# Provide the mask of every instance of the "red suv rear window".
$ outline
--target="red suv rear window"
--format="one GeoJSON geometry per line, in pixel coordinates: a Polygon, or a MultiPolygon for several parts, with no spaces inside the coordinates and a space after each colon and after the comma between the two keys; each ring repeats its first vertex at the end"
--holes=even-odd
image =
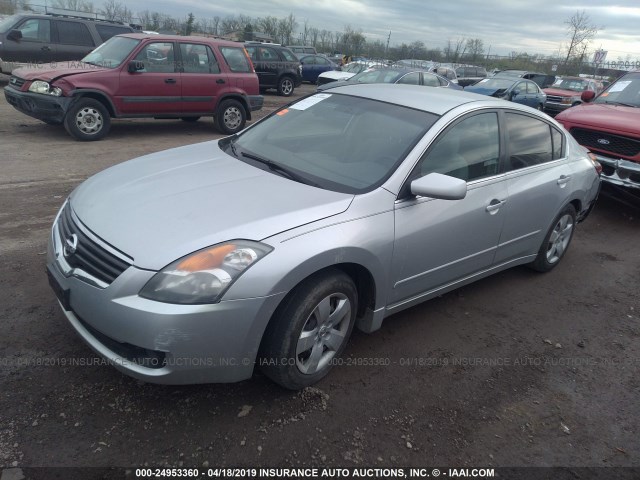
{"type": "Polygon", "coordinates": [[[223,56],[231,71],[236,72],[252,73],[251,66],[245,53],[243,48],[229,47],[225,46],[219,48],[223,56]]]}

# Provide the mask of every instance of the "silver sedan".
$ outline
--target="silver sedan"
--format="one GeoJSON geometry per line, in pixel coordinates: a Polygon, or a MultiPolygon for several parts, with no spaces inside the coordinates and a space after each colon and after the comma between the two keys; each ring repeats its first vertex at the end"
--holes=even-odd
{"type": "Polygon", "coordinates": [[[415,86],[374,84],[347,86],[310,96],[280,110],[235,136],[148,155],[113,167],[87,180],[70,195],[55,219],[48,247],[48,277],[69,322],[89,346],[125,373],[145,381],[171,384],[238,381],[249,378],[256,367],[285,388],[299,389],[317,382],[328,373],[345,347],[354,326],[368,333],[379,329],[385,317],[498,271],[523,264],[544,272],[556,267],[567,251],[577,223],[586,217],[599,194],[599,164],[554,120],[527,107],[464,92],[415,86]]]}

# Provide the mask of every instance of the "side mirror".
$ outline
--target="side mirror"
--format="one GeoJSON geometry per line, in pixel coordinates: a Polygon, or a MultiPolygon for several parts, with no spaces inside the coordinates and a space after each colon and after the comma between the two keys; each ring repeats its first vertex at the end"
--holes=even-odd
{"type": "Polygon", "coordinates": [[[581,95],[581,100],[586,103],[590,102],[591,101],[595,98],[595,92],[588,90],[587,91],[583,91],[581,95]]]}
{"type": "Polygon", "coordinates": [[[515,89],[517,90],[513,90],[511,94],[511,98],[513,98],[517,96],[521,93],[519,89],[515,89]]]}
{"type": "Polygon", "coordinates": [[[129,73],[135,73],[145,69],[144,63],[139,61],[138,61],[133,60],[128,63],[128,67],[127,69],[129,73]]]}
{"type": "Polygon", "coordinates": [[[21,31],[19,30],[12,30],[7,33],[6,38],[10,40],[19,41],[23,36],[21,31]]]}
{"type": "Polygon", "coordinates": [[[439,199],[450,200],[457,200],[465,198],[467,191],[467,182],[457,178],[437,173],[431,173],[411,182],[410,186],[412,194],[439,199]]]}

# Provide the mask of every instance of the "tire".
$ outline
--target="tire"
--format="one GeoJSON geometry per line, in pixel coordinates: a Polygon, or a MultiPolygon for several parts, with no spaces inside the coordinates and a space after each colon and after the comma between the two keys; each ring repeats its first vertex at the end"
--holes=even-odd
{"type": "Polygon", "coordinates": [[[264,374],[276,383],[287,389],[298,390],[316,383],[329,372],[333,365],[332,360],[340,355],[345,348],[354,326],[357,307],[357,290],[351,278],[338,269],[329,269],[312,276],[295,288],[275,313],[263,337],[260,352],[259,364],[264,374]]]}
{"type": "Polygon", "coordinates": [[[110,114],[103,104],[96,100],[89,98],[80,98],[67,112],[64,119],[64,125],[67,132],[76,139],[82,141],[96,141],[105,137],[109,131],[110,127],[110,114]]]}
{"type": "Polygon", "coordinates": [[[287,97],[292,95],[294,91],[295,87],[294,81],[291,77],[287,76],[283,76],[279,81],[277,87],[278,95],[287,97]]]}
{"type": "Polygon", "coordinates": [[[537,108],[537,110],[542,112],[543,110],[544,112],[544,108],[542,104],[539,104],[537,108]]]}
{"type": "Polygon", "coordinates": [[[192,123],[196,122],[202,117],[198,116],[194,116],[196,117],[181,117],[181,120],[185,122],[192,123]]]}
{"type": "Polygon", "coordinates": [[[574,233],[576,222],[576,213],[575,209],[572,205],[568,205],[554,220],[541,246],[536,258],[529,266],[533,269],[540,272],[547,272],[556,267],[565,254],[568,248],[574,233]]]}
{"type": "Polygon", "coordinates": [[[244,107],[239,101],[231,99],[222,101],[216,112],[216,121],[218,129],[221,133],[230,135],[236,133],[244,128],[246,121],[246,115],[244,107]]]}

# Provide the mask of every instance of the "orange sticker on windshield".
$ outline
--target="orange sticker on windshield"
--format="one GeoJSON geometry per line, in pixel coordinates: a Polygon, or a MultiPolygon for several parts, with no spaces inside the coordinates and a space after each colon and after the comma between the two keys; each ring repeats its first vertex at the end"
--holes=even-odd
{"type": "Polygon", "coordinates": [[[289,111],[289,109],[285,109],[280,111],[275,115],[281,116],[286,115],[289,111]]]}

